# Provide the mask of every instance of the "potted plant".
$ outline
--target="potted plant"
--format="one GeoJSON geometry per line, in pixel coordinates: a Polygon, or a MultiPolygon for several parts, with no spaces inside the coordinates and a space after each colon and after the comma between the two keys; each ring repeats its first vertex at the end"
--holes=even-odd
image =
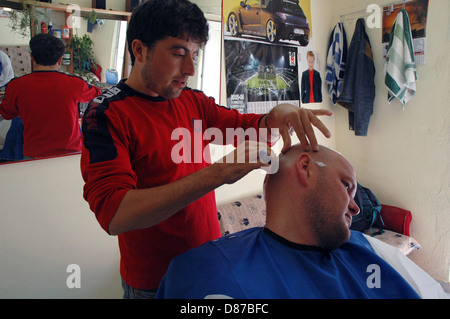
{"type": "Polygon", "coordinates": [[[73,58],[74,72],[80,76],[88,78],[89,83],[92,78],[89,74],[91,71],[91,65],[95,64],[95,59],[93,49],[93,42],[90,37],[86,33],[81,37],[74,34],[72,38],[69,46],[73,51],[73,58]]]}
{"type": "Polygon", "coordinates": [[[48,21],[49,19],[45,12],[38,9],[35,5],[36,1],[25,0],[21,0],[22,9],[16,10],[12,10],[10,17],[9,25],[12,31],[25,37],[30,37],[30,32],[31,22],[33,22],[35,26],[32,27],[38,26],[38,21],[48,21]]]}

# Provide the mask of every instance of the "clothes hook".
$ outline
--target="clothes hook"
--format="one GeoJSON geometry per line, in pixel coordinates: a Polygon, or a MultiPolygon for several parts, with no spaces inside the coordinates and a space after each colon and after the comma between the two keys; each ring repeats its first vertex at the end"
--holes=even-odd
{"type": "Polygon", "coordinates": [[[393,13],[394,9],[394,5],[392,4],[391,4],[388,10],[387,14],[389,15],[393,13]]]}

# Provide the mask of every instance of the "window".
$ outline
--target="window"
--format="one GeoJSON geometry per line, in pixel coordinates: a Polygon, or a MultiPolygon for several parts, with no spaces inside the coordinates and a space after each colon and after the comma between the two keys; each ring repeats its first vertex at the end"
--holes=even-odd
{"type": "Polygon", "coordinates": [[[201,85],[200,89],[208,96],[213,97],[218,104],[220,100],[220,93],[221,57],[221,44],[222,36],[221,23],[216,21],[208,21],[209,25],[209,40],[204,48],[203,57],[203,61],[201,69],[201,85]]]}

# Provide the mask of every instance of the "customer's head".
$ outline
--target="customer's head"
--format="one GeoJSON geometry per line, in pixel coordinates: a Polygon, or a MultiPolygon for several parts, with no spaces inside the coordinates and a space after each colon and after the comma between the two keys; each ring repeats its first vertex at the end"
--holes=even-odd
{"type": "Polygon", "coordinates": [[[267,227],[287,239],[300,244],[316,246],[329,250],[337,248],[349,239],[352,216],[359,213],[359,209],[354,200],[357,185],[355,173],[353,167],[343,156],[332,150],[322,146],[318,152],[304,152],[299,145],[296,145],[279,157],[279,168],[276,174],[267,175],[264,187],[267,210],[267,227]]]}
{"type": "Polygon", "coordinates": [[[127,32],[127,36],[128,46],[131,57],[132,65],[134,65],[135,59],[132,47],[132,42],[136,39],[141,40],[144,45],[151,49],[156,42],[169,36],[174,37],[183,37],[192,38],[201,45],[207,44],[208,36],[208,25],[203,13],[196,5],[187,0],[148,0],[135,8],[132,14],[127,32]]]}
{"type": "Polygon", "coordinates": [[[61,40],[50,34],[42,34],[42,33],[35,36],[30,40],[29,44],[32,58],[33,58],[35,63],[42,66],[52,66],[57,64],[61,59],[65,51],[65,44],[61,40]]]}

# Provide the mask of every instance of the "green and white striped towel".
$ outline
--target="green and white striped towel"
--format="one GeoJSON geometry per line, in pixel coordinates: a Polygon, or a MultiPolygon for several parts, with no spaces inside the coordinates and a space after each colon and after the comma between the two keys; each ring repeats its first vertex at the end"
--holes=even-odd
{"type": "Polygon", "coordinates": [[[416,86],[417,76],[411,29],[408,13],[405,9],[401,9],[398,14],[390,32],[390,40],[388,48],[387,55],[384,67],[385,77],[385,83],[388,89],[388,101],[389,103],[396,98],[401,102],[404,110],[406,104],[414,95],[416,91],[416,86]]]}

